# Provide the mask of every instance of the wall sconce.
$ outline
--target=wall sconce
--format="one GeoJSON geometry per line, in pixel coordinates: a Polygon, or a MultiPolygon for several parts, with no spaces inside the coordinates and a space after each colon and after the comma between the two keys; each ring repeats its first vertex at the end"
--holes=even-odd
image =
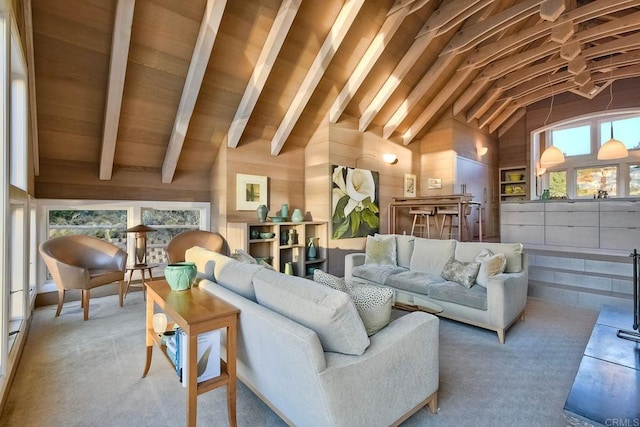
{"type": "Polygon", "coordinates": [[[146,233],[151,232],[157,231],[157,230],[146,225],[142,224],[129,228],[125,231],[135,233],[135,266],[146,266],[146,233]]]}
{"type": "Polygon", "coordinates": [[[487,154],[488,150],[488,147],[482,146],[481,146],[477,148],[477,154],[481,157],[487,154]]]}
{"type": "Polygon", "coordinates": [[[390,153],[385,153],[384,155],[383,153],[383,158],[384,162],[389,164],[393,165],[398,163],[398,159],[396,154],[390,153]]]}

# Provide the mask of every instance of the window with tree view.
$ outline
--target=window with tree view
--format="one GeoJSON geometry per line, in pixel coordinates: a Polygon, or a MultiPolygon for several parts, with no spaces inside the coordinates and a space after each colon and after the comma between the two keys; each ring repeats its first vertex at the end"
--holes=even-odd
{"type": "Polygon", "coordinates": [[[147,261],[151,263],[157,263],[162,264],[167,262],[166,247],[170,240],[178,234],[190,230],[196,230],[201,228],[201,219],[200,210],[196,209],[176,210],[169,210],[153,209],[149,208],[142,211],[142,223],[158,230],[147,234],[147,261]]]}
{"type": "Polygon", "coordinates": [[[48,238],[69,235],[87,235],[108,241],[125,250],[127,245],[127,210],[49,210],[48,227],[48,238]]]}
{"type": "Polygon", "coordinates": [[[603,167],[580,168],[576,169],[576,197],[594,197],[600,189],[606,191],[609,196],[613,196],[617,195],[617,167],[613,166],[603,167]]]}

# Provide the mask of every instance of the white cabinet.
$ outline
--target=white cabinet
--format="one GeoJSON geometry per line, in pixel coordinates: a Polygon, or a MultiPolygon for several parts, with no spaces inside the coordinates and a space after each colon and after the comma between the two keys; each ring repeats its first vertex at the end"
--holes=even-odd
{"type": "Polygon", "coordinates": [[[622,249],[631,250],[640,246],[640,201],[601,201],[600,218],[600,244],[603,249],[622,249]]]}
{"type": "Polygon", "coordinates": [[[501,228],[501,241],[506,242],[518,242],[526,244],[544,244],[544,205],[539,203],[503,203],[500,208],[501,228]]]}

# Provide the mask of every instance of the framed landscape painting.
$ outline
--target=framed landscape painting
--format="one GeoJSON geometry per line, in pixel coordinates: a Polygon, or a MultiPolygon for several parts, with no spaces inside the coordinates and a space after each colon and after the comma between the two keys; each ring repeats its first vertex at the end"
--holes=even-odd
{"type": "Polygon", "coordinates": [[[363,237],[379,232],[380,223],[379,212],[379,172],[336,165],[332,165],[332,239],[339,239],[363,237]]]}
{"type": "Polygon", "coordinates": [[[242,174],[236,174],[236,210],[256,210],[259,205],[267,205],[268,196],[267,181],[267,176],[261,176],[242,174]]]}

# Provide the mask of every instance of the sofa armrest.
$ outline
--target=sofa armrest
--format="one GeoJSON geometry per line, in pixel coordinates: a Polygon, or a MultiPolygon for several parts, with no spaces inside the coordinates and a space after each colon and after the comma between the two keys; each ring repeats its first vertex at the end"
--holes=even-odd
{"type": "Polygon", "coordinates": [[[390,425],[437,391],[439,384],[439,319],[435,316],[422,312],[412,312],[397,319],[376,334],[370,337],[371,343],[362,356],[351,356],[335,353],[326,353],[327,369],[319,374],[327,406],[332,408],[332,420],[340,425],[390,425]],[[353,407],[358,407],[358,411],[353,411],[353,407]]]}
{"type": "Polygon", "coordinates": [[[345,281],[350,281],[352,278],[352,269],[357,266],[365,264],[365,253],[353,253],[351,254],[347,254],[345,257],[344,273],[344,277],[345,281]]]}
{"type": "Polygon", "coordinates": [[[517,273],[504,273],[489,277],[487,284],[487,296],[488,312],[491,313],[491,324],[501,327],[506,327],[524,310],[527,301],[528,285],[528,268],[525,261],[523,265],[523,270],[517,273]]]}

